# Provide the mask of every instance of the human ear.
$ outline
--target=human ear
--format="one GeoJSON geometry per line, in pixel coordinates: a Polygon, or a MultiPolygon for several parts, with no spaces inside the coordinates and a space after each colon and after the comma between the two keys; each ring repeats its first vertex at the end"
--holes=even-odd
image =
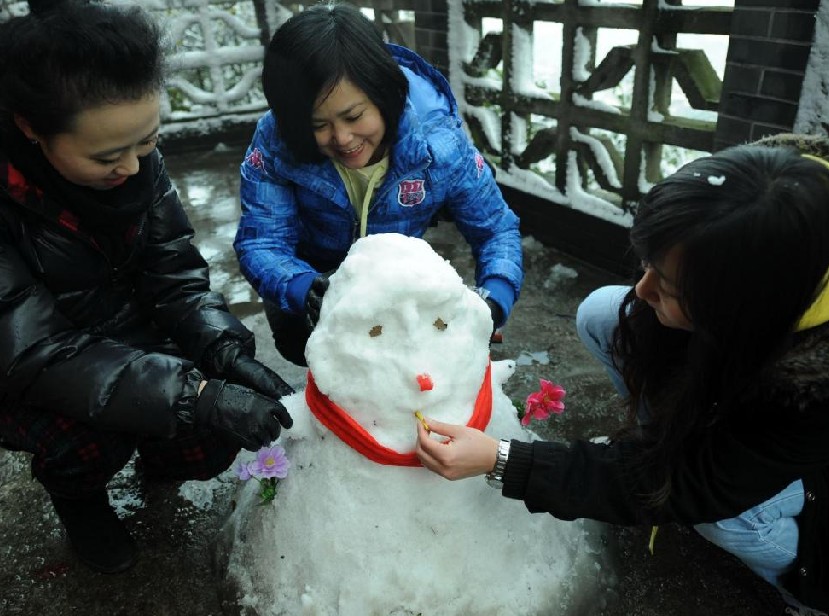
{"type": "Polygon", "coordinates": [[[16,125],[26,137],[26,138],[35,143],[41,140],[32,128],[28,120],[19,114],[15,113],[13,118],[16,125]]]}

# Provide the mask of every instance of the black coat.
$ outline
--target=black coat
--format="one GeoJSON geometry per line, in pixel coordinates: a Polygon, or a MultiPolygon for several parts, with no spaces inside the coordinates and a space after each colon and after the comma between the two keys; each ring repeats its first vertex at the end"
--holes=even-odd
{"type": "Polygon", "coordinates": [[[524,443],[513,441],[505,473],[503,495],[524,501],[530,512],[547,512],[561,519],[589,518],[619,525],[678,523],[695,524],[732,518],[782,491],[790,483],[802,478],[806,493],[805,506],[798,520],[800,529],[797,562],[783,583],[804,605],[829,611],[829,323],[798,333],[791,349],[752,387],[753,394],[684,448],[682,459],[671,476],[671,493],[664,504],[655,508],[636,496],[653,491],[646,478],[627,471],[627,462],[640,445],[635,441],[621,440],[607,444],[578,441],[569,444],[545,442],[524,443]]]}
{"type": "MultiPolygon", "coordinates": [[[[177,413],[194,399],[202,374],[193,367],[206,360],[213,344],[230,336],[252,351],[253,335],[229,312],[221,295],[210,291],[207,265],[191,242],[194,233],[157,151],[141,160],[146,202],[115,239],[84,230],[84,220],[75,215],[79,210],[37,187],[13,166],[0,148],[0,406],[27,405],[59,412],[101,428],[155,436],[172,436],[178,428],[177,413]]],[[[113,190],[131,190],[128,182],[113,190]]]]}

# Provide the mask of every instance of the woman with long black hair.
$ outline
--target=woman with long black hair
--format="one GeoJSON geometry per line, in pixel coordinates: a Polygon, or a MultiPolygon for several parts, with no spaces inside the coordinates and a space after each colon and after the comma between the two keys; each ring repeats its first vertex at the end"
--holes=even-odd
{"type": "Polygon", "coordinates": [[[634,287],[612,286],[594,291],[579,308],[577,324],[582,341],[605,366],[630,411],[627,427],[606,444],[577,440],[572,443],[496,441],[478,431],[427,420],[432,432],[450,438],[435,440],[419,425],[419,452],[423,465],[452,480],[487,473],[508,497],[523,500],[531,512],[547,512],[561,519],[591,518],[610,523],[656,525],[669,522],[692,524],[706,538],[742,559],[753,571],[779,588],[791,614],[814,614],[829,611],[829,172],[827,144],[804,140],[804,153],[793,147],[739,146],[692,162],[653,187],[640,203],[630,234],[633,249],[642,261],[642,274],[634,287]]]}

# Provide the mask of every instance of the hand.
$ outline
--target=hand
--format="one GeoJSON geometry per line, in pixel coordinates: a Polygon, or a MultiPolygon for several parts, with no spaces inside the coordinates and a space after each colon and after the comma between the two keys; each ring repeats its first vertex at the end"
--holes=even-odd
{"type": "Polygon", "coordinates": [[[497,459],[498,441],[476,429],[459,425],[447,424],[426,418],[430,431],[426,430],[420,421],[416,422],[418,434],[415,451],[424,467],[447,479],[456,480],[486,474],[494,468],[497,459]],[[436,440],[429,437],[430,432],[448,437],[448,440],[436,440]]]}
{"type": "Polygon", "coordinates": [[[210,375],[227,380],[229,382],[245,386],[263,395],[276,400],[284,396],[294,393],[293,389],[275,372],[246,353],[241,343],[235,340],[224,340],[212,348],[209,354],[209,363],[206,367],[210,375]]]}
{"type": "Polygon", "coordinates": [[[323,297],[329,286],[329,276],[335,271],[333,270],[326,273],[318,275],[312,283],[305,301],[305,312],[306,314],[305,321],[309,331],[313,331],[319,319],[323,297]]]}
{"type": "Polygon", "coordinates": [[[490,310],[492,321],[493,319],[493,332],[497,329],[498,325],[502,322],[503,318],[503,311],[499,305],[495,301],[488,297],[485,301],[490,310]]]}
{"type": "Polygon", "coordinates": [[[257,360],[241,353],[224,372],[223,376],[227,381],[247,387],[258,393],[278,401],[282,397],[295,393],[294,389],[289,385],[275,372],[257,360]]]}
{"type": "Polygon", "coordinates": [[[292,419],[283,405],[277,401],[259,394],[248,388],[212,378],[202,390],[196,402],[194,422],[197,426],[211,427],[246,449],[255,451],[277,439],[281,431],[281,427],[288,428],[292,426],[292,419]]]}
{"type": "Polygon", "coordinates": [[[498,325],[503,320],[503,311],[497,303],[488,297],[485,301],[490,310],[492,321],[493,319],[493,327],[490,339],[490,343],[501,343],[503,339],[501,333],[497,331],[498,325]]]}

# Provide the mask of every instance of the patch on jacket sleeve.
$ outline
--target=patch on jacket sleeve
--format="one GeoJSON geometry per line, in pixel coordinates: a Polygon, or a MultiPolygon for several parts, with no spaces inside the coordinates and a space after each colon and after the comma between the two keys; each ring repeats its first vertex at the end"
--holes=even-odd
{"type": "Polygon", "coordinates": [[[478,151],[475,154],[475,163],[477,171],[477,177],[480,178],[484,168],[485,162],[482,155],[478,151]]]}
{"type": "Polygon", "coordinates": [[[264,159],[262,154],[260,150],[255,147],[251,152],[245,159],[245,163],[255,168],[260,170],[264,169],[264,159]]]}
{"type": "Polygon", "coordinates": [[[410,207],[418,205],[424,201],[425,197],[425,189],[424,180],[419,179],[415,180],[403,180],[399,183],[398,190],[398,201],[401,206],[410,207]]]}

